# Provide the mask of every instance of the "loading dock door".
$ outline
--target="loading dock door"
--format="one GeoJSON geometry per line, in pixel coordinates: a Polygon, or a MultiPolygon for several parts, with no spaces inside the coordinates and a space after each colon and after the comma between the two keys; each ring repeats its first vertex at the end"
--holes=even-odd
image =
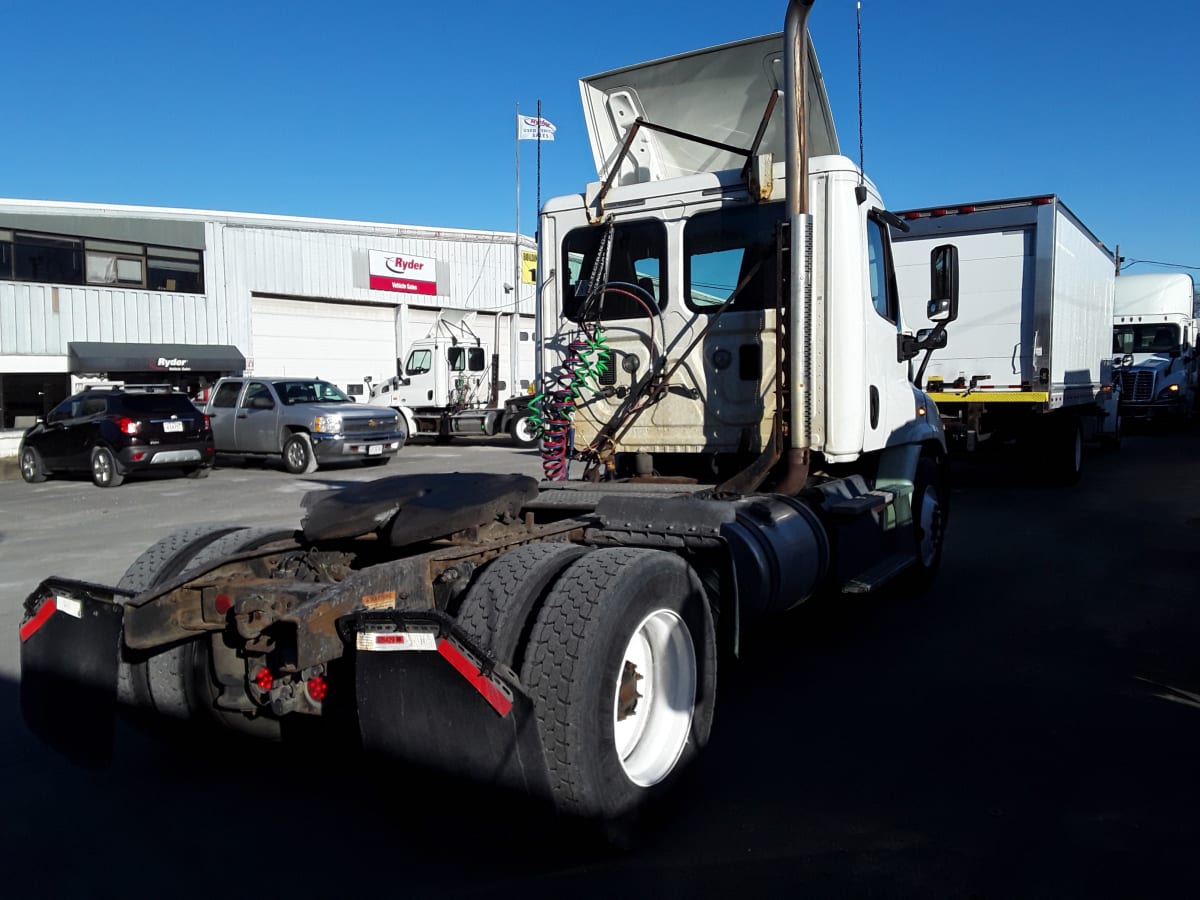
{"type": "Polygon", "coordinates": [[[395,372],[395,307],[262,297],[252,299],[252,350],[247,356],[252,362],[254,375],[292,375],[321,378],[339,386],[361,402],[367,394],[363,379],[369,375],[378,382],[395,372]]]}

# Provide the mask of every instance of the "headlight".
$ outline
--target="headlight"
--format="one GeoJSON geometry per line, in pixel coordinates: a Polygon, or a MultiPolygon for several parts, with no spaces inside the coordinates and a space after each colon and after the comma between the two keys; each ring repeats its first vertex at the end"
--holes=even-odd
{"type": "Polygon", "coordinates": [[[312,431],[320,433],[342,433],[342,419],[341,415],[327,415],[325,416],[318,416],[313,419],[312,431]]]}
{"type": "Polygon", "coordinates": [[[1168,400],[1176,398],[1178,395],[1180,388],[1179,384],[1171,384],[1159,392],[1158,397],[1159,400],[1168,400]]]}

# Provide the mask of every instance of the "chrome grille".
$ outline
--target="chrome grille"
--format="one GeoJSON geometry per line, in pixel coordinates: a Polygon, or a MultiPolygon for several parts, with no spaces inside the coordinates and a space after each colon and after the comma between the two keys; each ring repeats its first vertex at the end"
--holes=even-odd
{"type": "Polygon", "coordinates": [[[396,432],[398,420],[396,414],[369,417],[365,416],[343,416],[343,429],[345,433],[363,435],[379,433],[384,434],[396,432]]]}
{"type": "Polygon", "coordinates": [[[1147,371],[1123,371],[1121,375],[1121,384],[1123,399],[1132,402],[1147,402],[1153,399],[1154,373],[1147,371]]]}

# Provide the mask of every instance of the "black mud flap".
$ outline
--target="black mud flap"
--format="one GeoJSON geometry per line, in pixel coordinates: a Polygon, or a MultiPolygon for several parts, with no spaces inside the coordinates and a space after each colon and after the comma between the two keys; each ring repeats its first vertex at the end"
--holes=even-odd
{"type": "Polygon", "coordinates": [[[26,599],[20,633],[20,688],[22,715],[28,727],[41,740],[76,763],[92,766],[104,765],[111,759],[117,704],[117,692],[123,608],[115,599],[115,589],[63,579],[47,579],[26,599]]]}
{"type": "Polygon", "coordinates": [[[549,778],[530,698],[522,691],[515,676],[505,668],[494,665],[459,633],[451,618],[435,611],[365,612],[338,623],[349,654],[354,652],[357,718],[364,748],[488,785],[514,790],[541,798],[549,797],[549,778]]]}

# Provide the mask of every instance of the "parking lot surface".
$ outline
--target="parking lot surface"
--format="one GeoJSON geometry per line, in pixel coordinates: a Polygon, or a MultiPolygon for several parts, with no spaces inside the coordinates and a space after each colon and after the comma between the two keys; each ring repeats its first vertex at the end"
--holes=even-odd
{"type": "Polygon", "coordinates": [[[338,483],[420,471],[487,470],[538,474],[537,455],[497,446],[409,446],[386,471],[340,470],[297,479],[278,471],[224,466],[203,484],[162,479],[102,492],[88,482],[0,483],[4,667],[0,685],[0,764],[7,807],[0,834],[9,849],[38,847],[48,835],[70,850],[69,863],[9,868],[8,887],[53,896],[160,897],[167,883],[173,896],[341,896],[382,887],[405,896],[695,896],[1144,898],[1191,896],[1200,880],[1195,818],[1200,802],[1200,621],[1196,543],[1200,536],[1200,434],[1130,434],[1120,454],[1088,453],[1082,483],[1072,488],[1039,488],[1014,469],[995,463],[956,464],[949,534],[941,575],[924,594],[891,593],[798,612],[744,637],[741,660],[723,662],[712,743],[630,850],[607,853],[519,803],[397,765],[370,770],[323,753],[261,745],[209,746],[121,733],[111,765],[99,771],[81,769],[44,748],[23,730],[17,707],[15,659],[19,601],[48,572],[110,580],[161,531],[191,523],[235,518],[253,524],[295,523],[302,493],[338,483]]]}

